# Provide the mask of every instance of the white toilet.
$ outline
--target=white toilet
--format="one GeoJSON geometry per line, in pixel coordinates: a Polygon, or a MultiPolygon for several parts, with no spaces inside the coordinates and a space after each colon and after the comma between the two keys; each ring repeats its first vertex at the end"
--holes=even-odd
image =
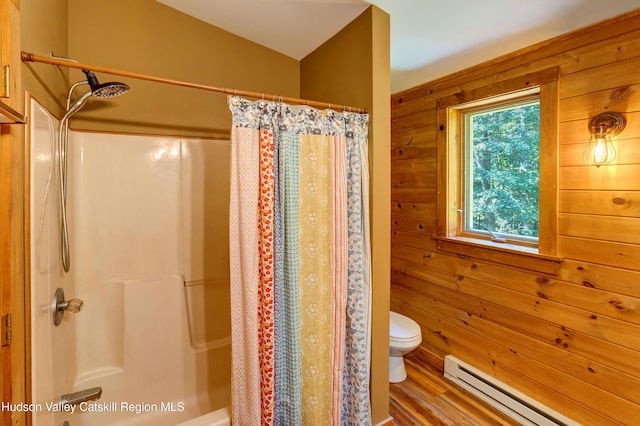
{"type": "Polygon", "coordinates": [[[389,370],[389,382],[394,383],[402,382],[407,376],[405,368],[403,356],[417,348],[422,341],[421,330],[419,325],[413,320],[405,316],[395,312],[390,312],[390,347],[389,370]]]}

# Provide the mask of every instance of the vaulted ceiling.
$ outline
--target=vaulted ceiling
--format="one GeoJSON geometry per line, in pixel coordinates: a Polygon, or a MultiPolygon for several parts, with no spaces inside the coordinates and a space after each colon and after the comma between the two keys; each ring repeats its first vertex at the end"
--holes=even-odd
{"type": "Polygon", "coordinates": [[[299,60],[303,58],[336,33],[373,3],[391,16],[391,93],[400,91],[530,45],[640,7],[640,0],[520,0],[258,0],[156,0],[162,3],[218,27],[299,60]]]}

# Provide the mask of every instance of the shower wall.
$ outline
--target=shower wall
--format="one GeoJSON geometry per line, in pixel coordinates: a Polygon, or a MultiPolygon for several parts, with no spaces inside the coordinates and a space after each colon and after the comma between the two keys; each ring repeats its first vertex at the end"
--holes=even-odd
{"type": "Polygon", "coordinates": [[[32,249],[32,313],[33,403],[42,403],[45,408],[34,414],[34,425],[51,425],[66,420],[72,425],[135,424],[171,425],[228,405],[230,401],[230,319],[228,263],[228,198],[229,148],[228,141],[78,132],[70,132],[68,208],[71,245],[71,273],[62,275],[59,260],[58,208],[56,186],[51,184],[45,201],[46,185],[52,155],[46,112],[34,104],[32,119],[32,191],[31,195],[32,249]],[[46,409],[45,402],[59,400],[60,396],[96,386],[104,388],[99,403],[115,402],[117,410],[99,413],[77,409],[75,413],[53,413],[46,409]],[[51,317],[51,299],[56,287],[64,288],[66,297],[84,300],[84,309],[75,315],[67,313],[60,327],[54,327],[51,317]],[[149,404],[149,409],[138,412],[122,409],[122,404],[149,404]]]}

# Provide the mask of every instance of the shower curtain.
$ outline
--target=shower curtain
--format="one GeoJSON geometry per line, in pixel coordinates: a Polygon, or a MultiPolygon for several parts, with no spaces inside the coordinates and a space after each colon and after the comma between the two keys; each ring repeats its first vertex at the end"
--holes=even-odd
{"type": "Polygon", "coordinates": [[[230,241],[232,311],[232,385],[233,425],[371,425],[369,391],[370,349],[370,264],[368,164],[368,115],[287,105],[280,102],[251,101],[235,96],[228,99],[233,118],[231,160],[230,241]]]}

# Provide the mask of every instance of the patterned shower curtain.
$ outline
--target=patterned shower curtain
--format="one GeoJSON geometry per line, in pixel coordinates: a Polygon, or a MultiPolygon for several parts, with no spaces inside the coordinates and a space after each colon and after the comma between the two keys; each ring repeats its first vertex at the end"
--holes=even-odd
{"type": "Polygon", "coordinates": [[[370,276],[368,160],[368,115],[287,105],[280,102],[250,101],[235,96],[228,99],[233,118],[231,160],[230,238],[232,314],[232,397],[234,425],[370,425],[369,377],[370,363],[370,276]]]}

